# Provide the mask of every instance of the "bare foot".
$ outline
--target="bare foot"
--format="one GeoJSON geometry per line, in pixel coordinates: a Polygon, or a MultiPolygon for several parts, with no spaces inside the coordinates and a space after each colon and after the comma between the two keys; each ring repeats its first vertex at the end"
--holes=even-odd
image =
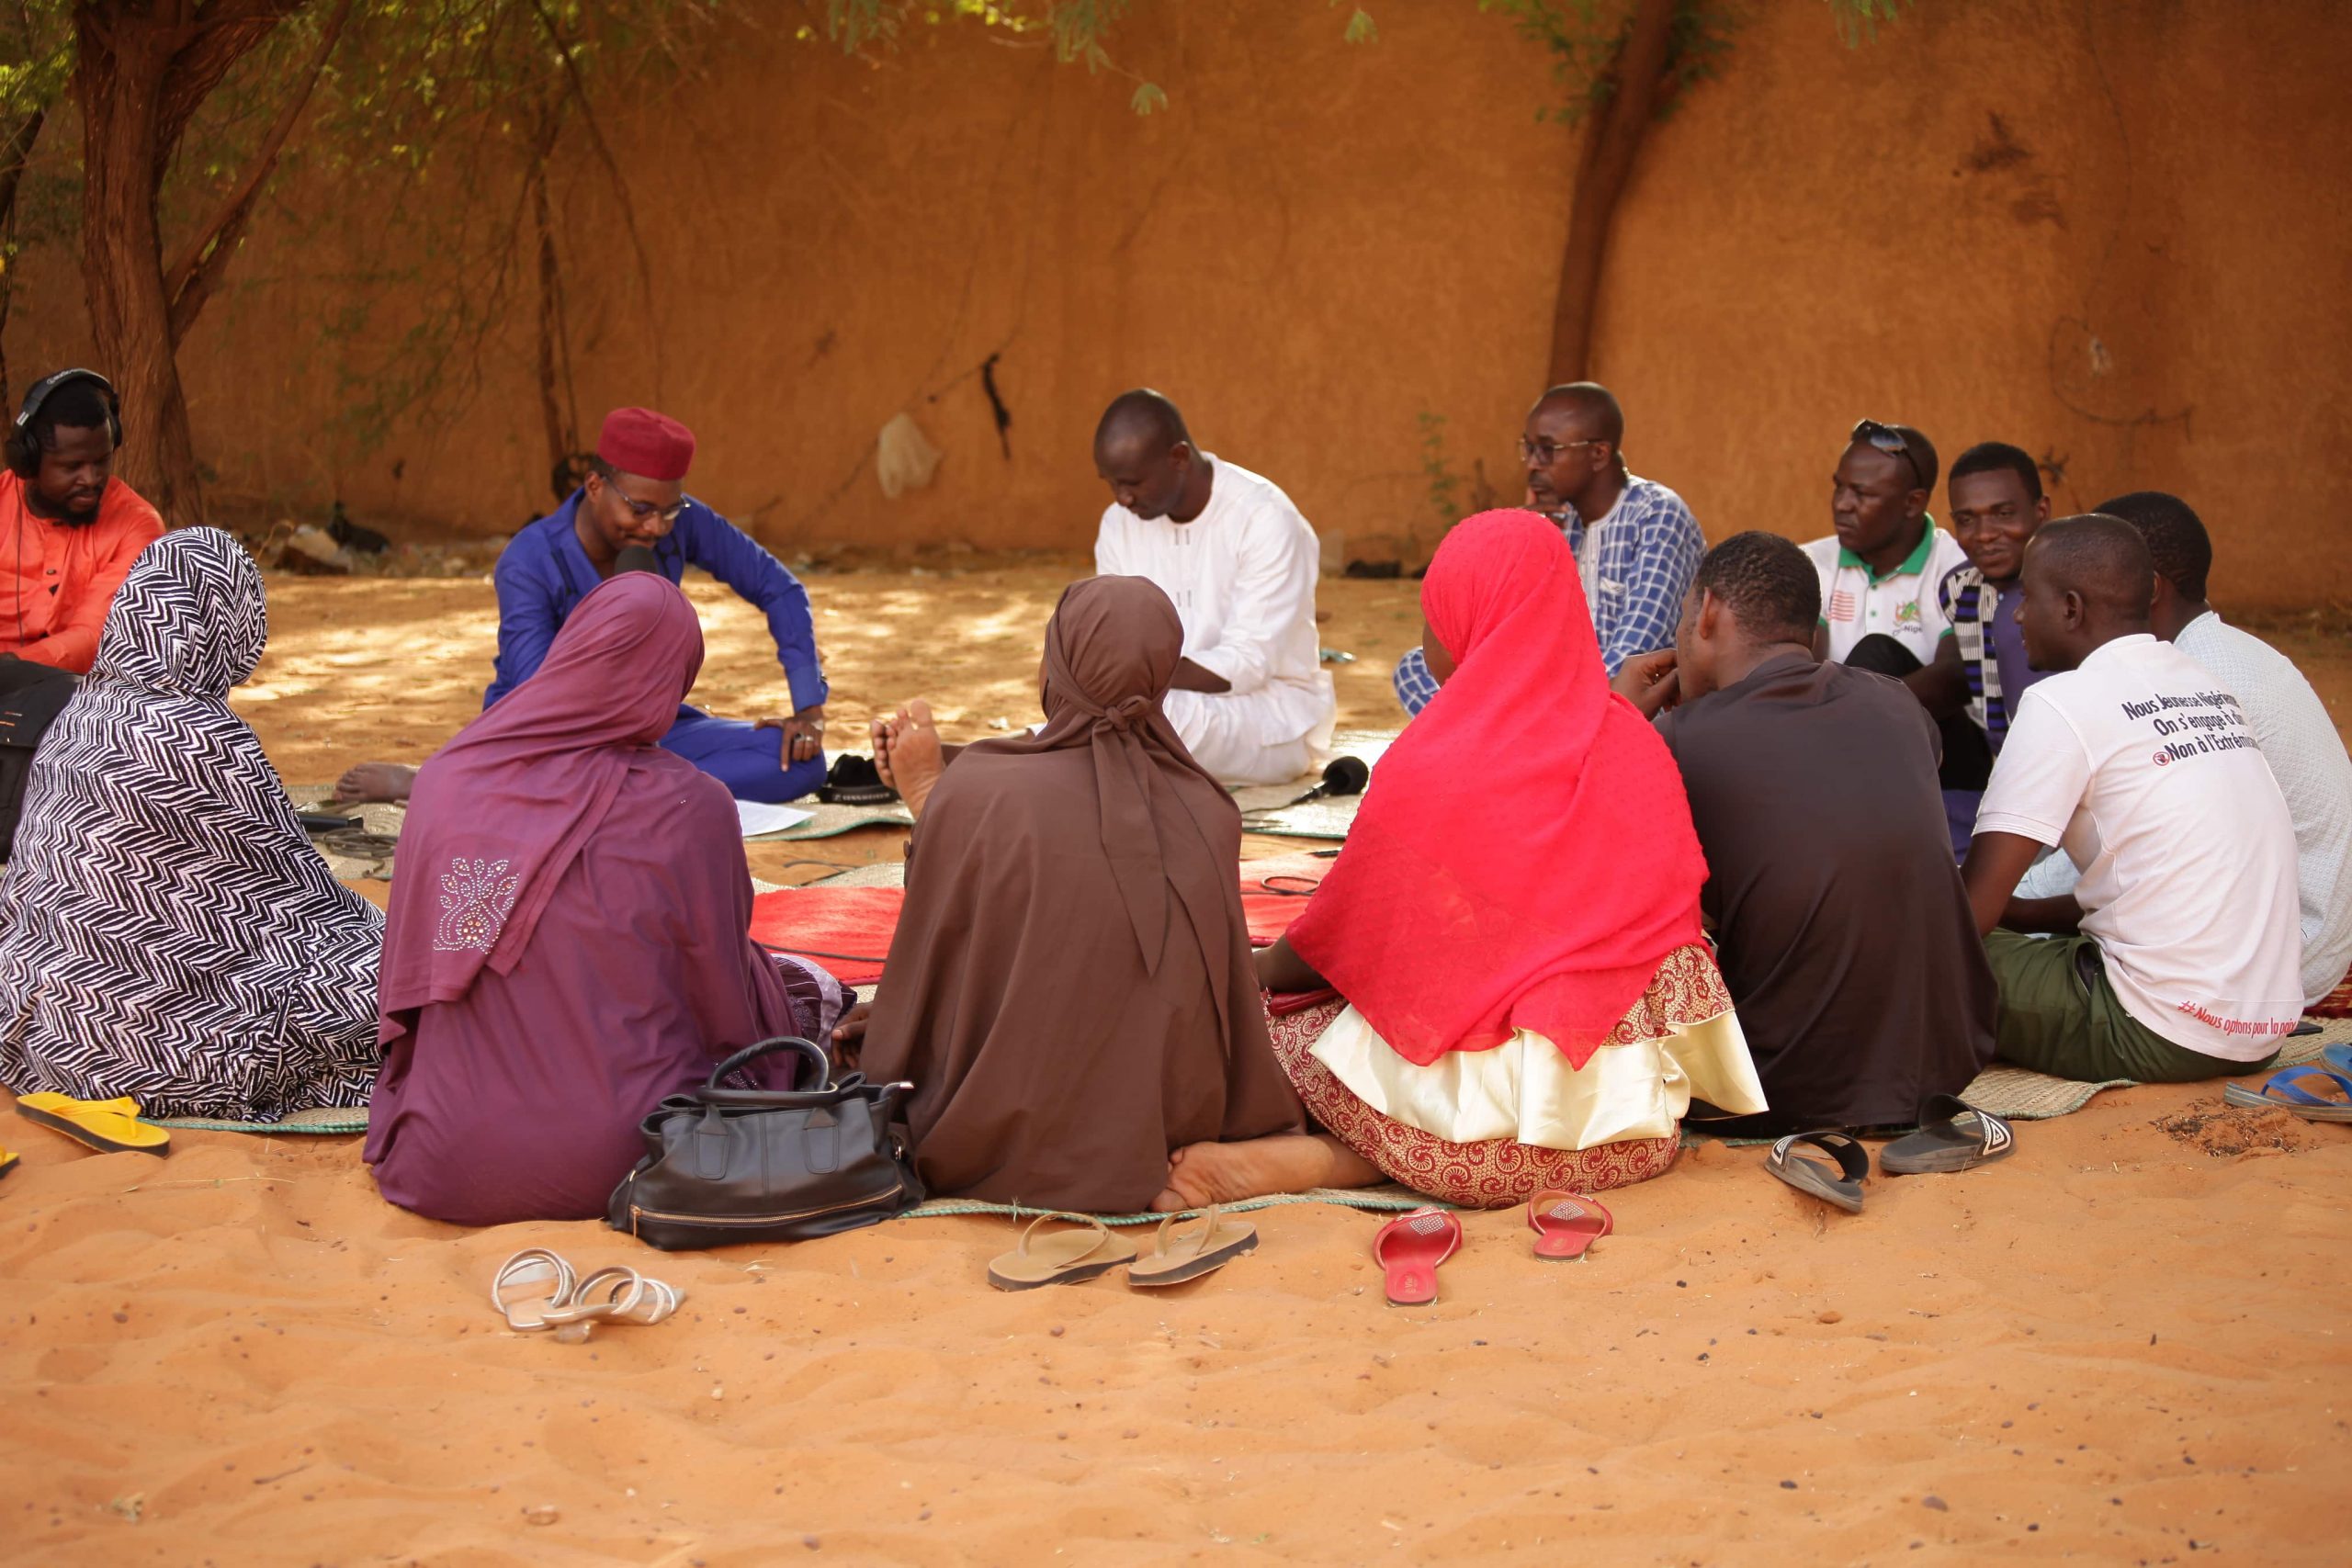
{"type": "Polygon", "coordinates": [[[385,762],[365,762],[353,767],[341,775],[332,799],[335,805],[405,802],[409,797],[417,771],[414,767],[385,762]]]}
{"type": "Polygon", "coordinates": [[[1234,1143],[1200,1143],[1181,1148],[1172,1155],[1168,1188],[1150,1205],[1155,1212],[1173,1212],[1321,1187],[1357,1188],[1376,1185],[1384,1179],[1379,1171],[1329,1134],[1283,1134],[1234,1143]]]}
{"type": "Polygon", "coordinates": [[[877,724],[877,759],[887,755],[887,779],[900,795],[910,814],[920,818],[925,800],[946,765],[942,742],[927,703],[918,698],[900,709],[889,725],[887,750],[880,745],[880,728],[877,724]]]}

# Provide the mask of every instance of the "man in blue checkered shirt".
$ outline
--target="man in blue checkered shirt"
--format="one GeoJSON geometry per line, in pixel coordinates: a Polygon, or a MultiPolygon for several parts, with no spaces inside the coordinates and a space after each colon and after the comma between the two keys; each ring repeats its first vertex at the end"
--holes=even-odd
{"type": "MultiPolygon", "coordinates": [[[[1598,383],[1581,382],[1549,389],[1529,412],[1519,449],[1528,477],[1525,504],[1559,523],[1575,550],[1605,667],[1611,678],[1634,656],[1672,646],[1682,604],[1705,550],[1704,538],[1682,498],[1661,484],[1629,473],[1622,454],[1623,419],[1616,398],[1598,383]]],[[[1408,714],[1418,714],[1438,690],[1419,648],[1407,652],[1395,671],[1395,689],[1408,714]]]]}

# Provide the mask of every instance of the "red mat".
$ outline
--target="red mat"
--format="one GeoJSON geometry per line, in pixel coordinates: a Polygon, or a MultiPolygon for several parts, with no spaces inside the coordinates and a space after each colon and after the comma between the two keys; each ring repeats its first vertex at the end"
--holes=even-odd
{"type": "MultiPolygon", "coordinates": [[[[865,985],[878,979],[903,906],[902,889],[814,886],[756,895],[749,934],[772,950],[810,958],[847,985],[865,985]]],[[[1268,945],[1285,931],[1332,863],[1301,853],[1248,862],[1241,866],[1244,912],[1254,945],[1268,945]]]]}
{"type": "Polygon", "coordinates": [[[846,985],[867,984],[879,977],[904,900],[903,889],[863,887],[817,888],[787,889],[755,895],[750,933],[753,940],[773,950],[812,959],[846,985]]]}

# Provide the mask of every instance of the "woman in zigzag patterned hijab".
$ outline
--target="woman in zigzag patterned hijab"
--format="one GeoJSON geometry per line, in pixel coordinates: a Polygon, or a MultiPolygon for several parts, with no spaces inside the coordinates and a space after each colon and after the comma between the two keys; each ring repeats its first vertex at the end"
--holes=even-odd
{"type": "Polygon", "coordinates": [[[264,581],[243,547],[224,531],[198,526],[168,534],[143,550],[112,604],[91,672],[38,750],[0,904],[0,1079],[18,1094],[50,1090],[92,1100],[130,1095],[147,1115],[273,1121],[301,1109],[364,1106],[379,1064],[374,1002],[383,917],[366,900],[336,882],[299,826],[280,780],[253,732],[224,700],[257,666],[268,635],[264,581]]]}

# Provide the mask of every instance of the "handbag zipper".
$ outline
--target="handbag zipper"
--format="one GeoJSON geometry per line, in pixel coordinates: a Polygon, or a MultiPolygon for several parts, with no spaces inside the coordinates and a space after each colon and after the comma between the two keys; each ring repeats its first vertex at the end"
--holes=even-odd
{"type": "Polygon", "coordinates": [[[692,1225],[762,1225],[815,1217],[853,1209],[865,1208],[897,1198],[900,1190],[895,1188],[889,1192],[821,1207],[782,1213],[753,1216],[725,1216],[692,1215],[646,1209],[632,1201],[629,1206],[631,1216],[631,1235],[638,1235],[638,1223],[642,1219],[692,1225]]]}

